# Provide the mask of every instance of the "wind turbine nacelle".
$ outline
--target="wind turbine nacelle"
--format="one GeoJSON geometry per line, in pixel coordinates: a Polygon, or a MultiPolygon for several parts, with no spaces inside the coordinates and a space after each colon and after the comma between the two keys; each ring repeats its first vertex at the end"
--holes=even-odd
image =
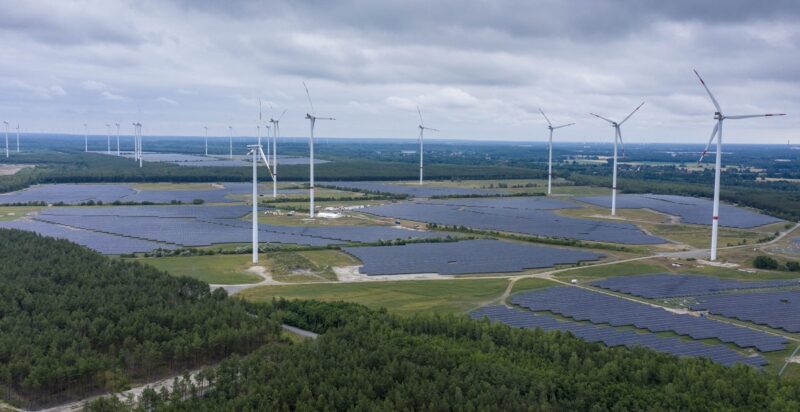
{"type": "Polygon", "coordinates": [[[718,120],[723,118],[723,115],[719,112],[715,112],[714,115],[714,119],[717,119],[718,120]]]}

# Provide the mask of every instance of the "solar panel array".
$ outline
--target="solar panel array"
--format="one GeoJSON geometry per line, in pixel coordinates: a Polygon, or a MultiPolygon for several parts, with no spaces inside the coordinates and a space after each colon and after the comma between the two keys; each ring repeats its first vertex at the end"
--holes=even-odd
{"type": "MultiPolygon", "coordinates": [[[[237,202],[231,196],[251,195],[252,183],[238,182],[236,183],[225,183],[222,188],[214,189],[186,190],[137,190],[132,185],[122,184],[48,184],[35,186],[15,192],[0,194],[0,204],[43,202],[50,204],[61,202],[66,204],[75,205],[91,201],[109,204],[116,201],[123,202],[134,202],[169,203],[173,201],[180,201],[184,203],[190,203],[195,199],[201,199],[206,203],[224,203],[237,202]]],[[[304,189],[281,189],[278,194],[306,194],[304,189]]],[[[267,190],[271,194],[271,185],[267,190]]]]}
{"type": "Polygon", "coordinates": [[[425,198],[436,196],[460,196],[483,195],[502,195],[507,194],[507,191],[499,189],[479,189],[440,187],[430,186],[404,185],[395,183],[381,182],[360,182],[338,181],[336,182],[318,182],[319,186],[333,187],[338,189],[349,190],[355,190],[403,195],[425,198]]]}
{"type": "Polygon", "coordinates": [[[498,305],[482,307],[469,314],[474,319],[481,319],[485,318],[493,322],[499,322],[513,327],[534,329],[538,328],[548,331],[556,331],[569,332],[579,338],[589,342],[601,342],[609,347],[624,346],[628,348],[645,347],[657,351],[682,356],[704,357],[722,365],[729,366],[739,363],[756,367],[765,366],[768,362],[761,355],[744,356],[722,345],[709,345],[699,342],[688,341],[673,337],[664,337],[647,333],[642,334],[629,330],[618,330],[613,328],[596,326],[567,321],[559,321],[552,317],[498,305]]]}
{"type": "Polygon", "coordinates": [[[630,276],[614,277],[592,282],[592,286],[651,299],[704,295],[724,291],[769,288],[793,286],[800,286],[800,280],[777,280],[745,281],[696,275],[678,275],[662,273],[630,276]]]}
{"type": "Polygon", "coordinates": [[[755,293],[741,293],[725,295],[701,296],[696,304],[691,305],[691,310],[706,310],[714,314],[784,330],[793,333],[800,333],[800,291],[796,290],[787,291],[755,293]]]}
{"type": "MultiPolygon", "coordinates": [[[[711,200],[684,196],[647,194],[643,195],[625,194],[617,196],[617,208],[648,208],[663,213],[680,217],[683,222],[693,224],[710,225],[713,204],[711,200]]],[[[745,209],[721,203],[719,224],[726,227],[743,228],[751,228],[773,223],[782,221],[773,217],[761,214],[745,209]]],[[[596,196],[594,197],[582,197],[576,199],[584,202],[603,207],[610,208],[611,196],[596,196]]]]}
{"type": "MultiPolygon", "coordinates": [[[[17,228],[51,235],[64,232],[77,239],[75,231],[85,237],[95,233],[102,241],[86,241],[86,246],[105,252],[112,249],[118,253],[127,253],[153,250],[150,243],[131,243],[129,239],[171,246],[196,247],[222,243],[249,243],[251,239],[251,222],[239,219],[251,211],[249,206],[204,206],[183,205],[179,206],[132,206],[49,208],[41,211],[30,221],[19,221],[17,228]],[[101,243],[117,241],[121,246],[115,247],[101,243]]],[[[368,243],[383,241],[444,237],[448,234],[381,226],[296,227],[259,224],[259,237],[262,242],[319,246],[347,243],[368,243]]]]}
{"type": "Polygon", "coordinates": [[[655,333],[669,331],[696,339],[716,338],[723,342],[732,343],[743,348],[754,347],[762,352],[783,350],[788,342],[785,338],[746,328],[701,317],[670,312],[661,308],[576,287],[554,287],[541,290],[520,293],[511,297],[511,302],[534,311],[548,311],[580,321],[587,321],[597,324],[609,324],[614,327],[623,326],[634,326],[655,333]]]}
{"type": "Polygon", "coordinates": [[[43,222],[26,220],[0,222],[0,228],[15,229],[30,231],[46,236],[65,239],[105,254],[116,255],[123,253],[148,252],[158,248],[165,249],[175,249],[174,245],[98,232],[73,228],[43,222]]]}
{"type": "Polygon", "coordinates": [[[531,197],[508,199],[464,199],[435,201],[406,201],[364,208],[362,211],[376,215],[453,226],[463,226],[475,229],[520,233],[530,235],[627,244],[660,244],[666,242],[662,239],[645,233],[636,226],[630,223],[598,221],[557,215],[550,210],[565,202],[545,198],[531,197]],[[516,204],[516,208],[508,206],[516,204]]]}
{"type": "Polygon", "coordinates": [[[365,247],[353,247],[343,249],[359,259],[364,263],[359,272],[371,275],[382,275],[428,273],[437,273],[443,275],[458,275],[480,273],[518,272],[527,269],[549,267],[559,264],[573,264],[580,261],[597,260],[603,255],[572,249],[506,242],[488,239],[453,242],[408,244],[399,246],[365,247]]]}

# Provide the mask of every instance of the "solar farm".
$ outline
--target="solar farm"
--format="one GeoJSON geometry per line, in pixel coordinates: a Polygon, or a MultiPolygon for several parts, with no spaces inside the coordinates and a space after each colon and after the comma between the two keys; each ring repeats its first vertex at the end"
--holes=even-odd
{"type": "MultiPolygon", "coordinates": [[[[591,279],[582,285],[556,285],[551,274],[605,263],[613,276],[615,261],[644,253],[671,253],[686,245],[652,233],[634,221],[562,214],[608,203],[604,197],[556,197],[512,195],[505,190],[378,182],[325,182],[322,186],[337,189],[347,202],[327,201],[333,216],[346,216],[359,224],[336,223],[336,219],[310,219],[283,206],[306,203],[307,189],[283,185],[278,192],[281,201],[271,203],[267,195],[258,209],[258,236],[261,244],[324,251],[346,257],[357,266],[328,268],[326,277],[306,273],[302,257],[288,262],[286,279],[342,283],[446,278],[461,279],[517,279],[539,277],[555,286],[519,292],[469,311],[469,316],[518,327],[568,332],[579,338],[611,347],[642,347],[679,356],[703,357],[723,365],[745,364],[756,368],[772,367],[776,355],[792,350],[794,333],[799,333],[800,285],[796,279],[736,280],[696,274],[659,273],[591,279]],[[405,195],[407,200],[380,199],[362,203],[351,199],[367,194],[405,195]],[[576,247],[563,241],[597,242],[576,247]],[[535,239],[552,240],[557,244],[536,243],[535,239]],[[519,236],[531,236],[533,240],[524,241],[519,236]]],[[[200,185],[202,186],[113,184],[46,184],[0,195],[0,204],[51,204],[0,222],[0,227],[26,230],[71,241],[105,254],[113,255],[249,244],[252,234],[251,182],[200,185]]],[[[702,199],[654,195],[621,195],[619,208],[645,209],[679,218],[677,225],[706,224],[709,202],[702,199]]],[[[746,231],[775,223],[781,220],[731,205],[723,205],[728,227],[746,231]]],[[[161,156],[158,161],[201,162],[192,156],[176,158],[161,156]]],[[[227,285],[231,293],[247,289],[250,285],[227,285]]]]}

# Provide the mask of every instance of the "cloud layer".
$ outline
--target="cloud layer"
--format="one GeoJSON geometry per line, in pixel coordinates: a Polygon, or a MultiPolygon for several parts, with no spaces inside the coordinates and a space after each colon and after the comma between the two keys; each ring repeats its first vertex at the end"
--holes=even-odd
{"type": "Polygon", "coordinates": [[[558,134],[561,140],[610,140],[612,134],[606,125],[586,114],[591,111],[613,118],[622,118],[643,100],[648,104],[625,126],[626,141],[651,142],[676,141],[705,142],[713,124],[713,107],[691,71],[697,67],[728,113],[788,112],[792,117],[738,121],[726,127],[726,142],[782,142],[800,137],[800,4],[793,1],[555,1],[337,1],[118,1],[0,0],[0,44],[5,56],[0,62],[0,116],[29,130],[77,132],[86,121],[100,133],[106,123],[140,120],[149,134],[200,135],[205,124],[222,135],[231,123],[239,134],[254,134],[260,96],[265,116],[287,108],[281,131],[297,137],[307,132],[303,115],[309,109],[302,83],[308,83],[318,113],[334,115],[338,121],[325,123],[317,132],[323,136],[414,138],[418,121],[415,106],[421,106],[427,124],[442,130],[439,137],[492,140],[543,140],[547,132],[537,109],[541,107],[557,122],[574,121],[579,124],[558,134]]]}

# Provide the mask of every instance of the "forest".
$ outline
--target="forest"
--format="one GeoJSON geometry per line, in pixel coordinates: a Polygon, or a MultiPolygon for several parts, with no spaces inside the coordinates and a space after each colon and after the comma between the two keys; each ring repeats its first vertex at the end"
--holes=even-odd
{"type": "Polygon", "coordinates": [[[276,301],[270,305],[275,319],[321,333],[318,339],[292,343],[285,341],[266,345],[247,356],[232,356],[202,375],[202,384],[192,380],[178,380],[174,392],[147,390],[139,400],[100,399],[86,407],[91,411],[306,411],[331,410],[388,411],[506,410],[599,411],[662,410],[687,411],[722,410],[795,411],[800,409],[800,381],[779,380],[747,366],[728,368],[700,359],[675,357],[643,349],[610,349],[576,339],[570,334],[517,329],[471,320],[463,316],[433,314],[402,317],[352,304],[305,301],[276,301]]]}
{"type": "Polygon", "coordinates": [[[279,325],[265,317],[254,316],[256,309],[245,301],[229,298],[223,290],[210,291],[208,284],[188,278],[175,278],[150,266],[109,258],[70,242],[42,237],[30,232],[1,229],[0,234],[0,313],[0,397],[16,406],[35,407],[78,398],[103,391],[124,389],[131,381],[148,380],[171,372],[214,362],[232,353],[248,353],[276,337],[279,325]]]}

